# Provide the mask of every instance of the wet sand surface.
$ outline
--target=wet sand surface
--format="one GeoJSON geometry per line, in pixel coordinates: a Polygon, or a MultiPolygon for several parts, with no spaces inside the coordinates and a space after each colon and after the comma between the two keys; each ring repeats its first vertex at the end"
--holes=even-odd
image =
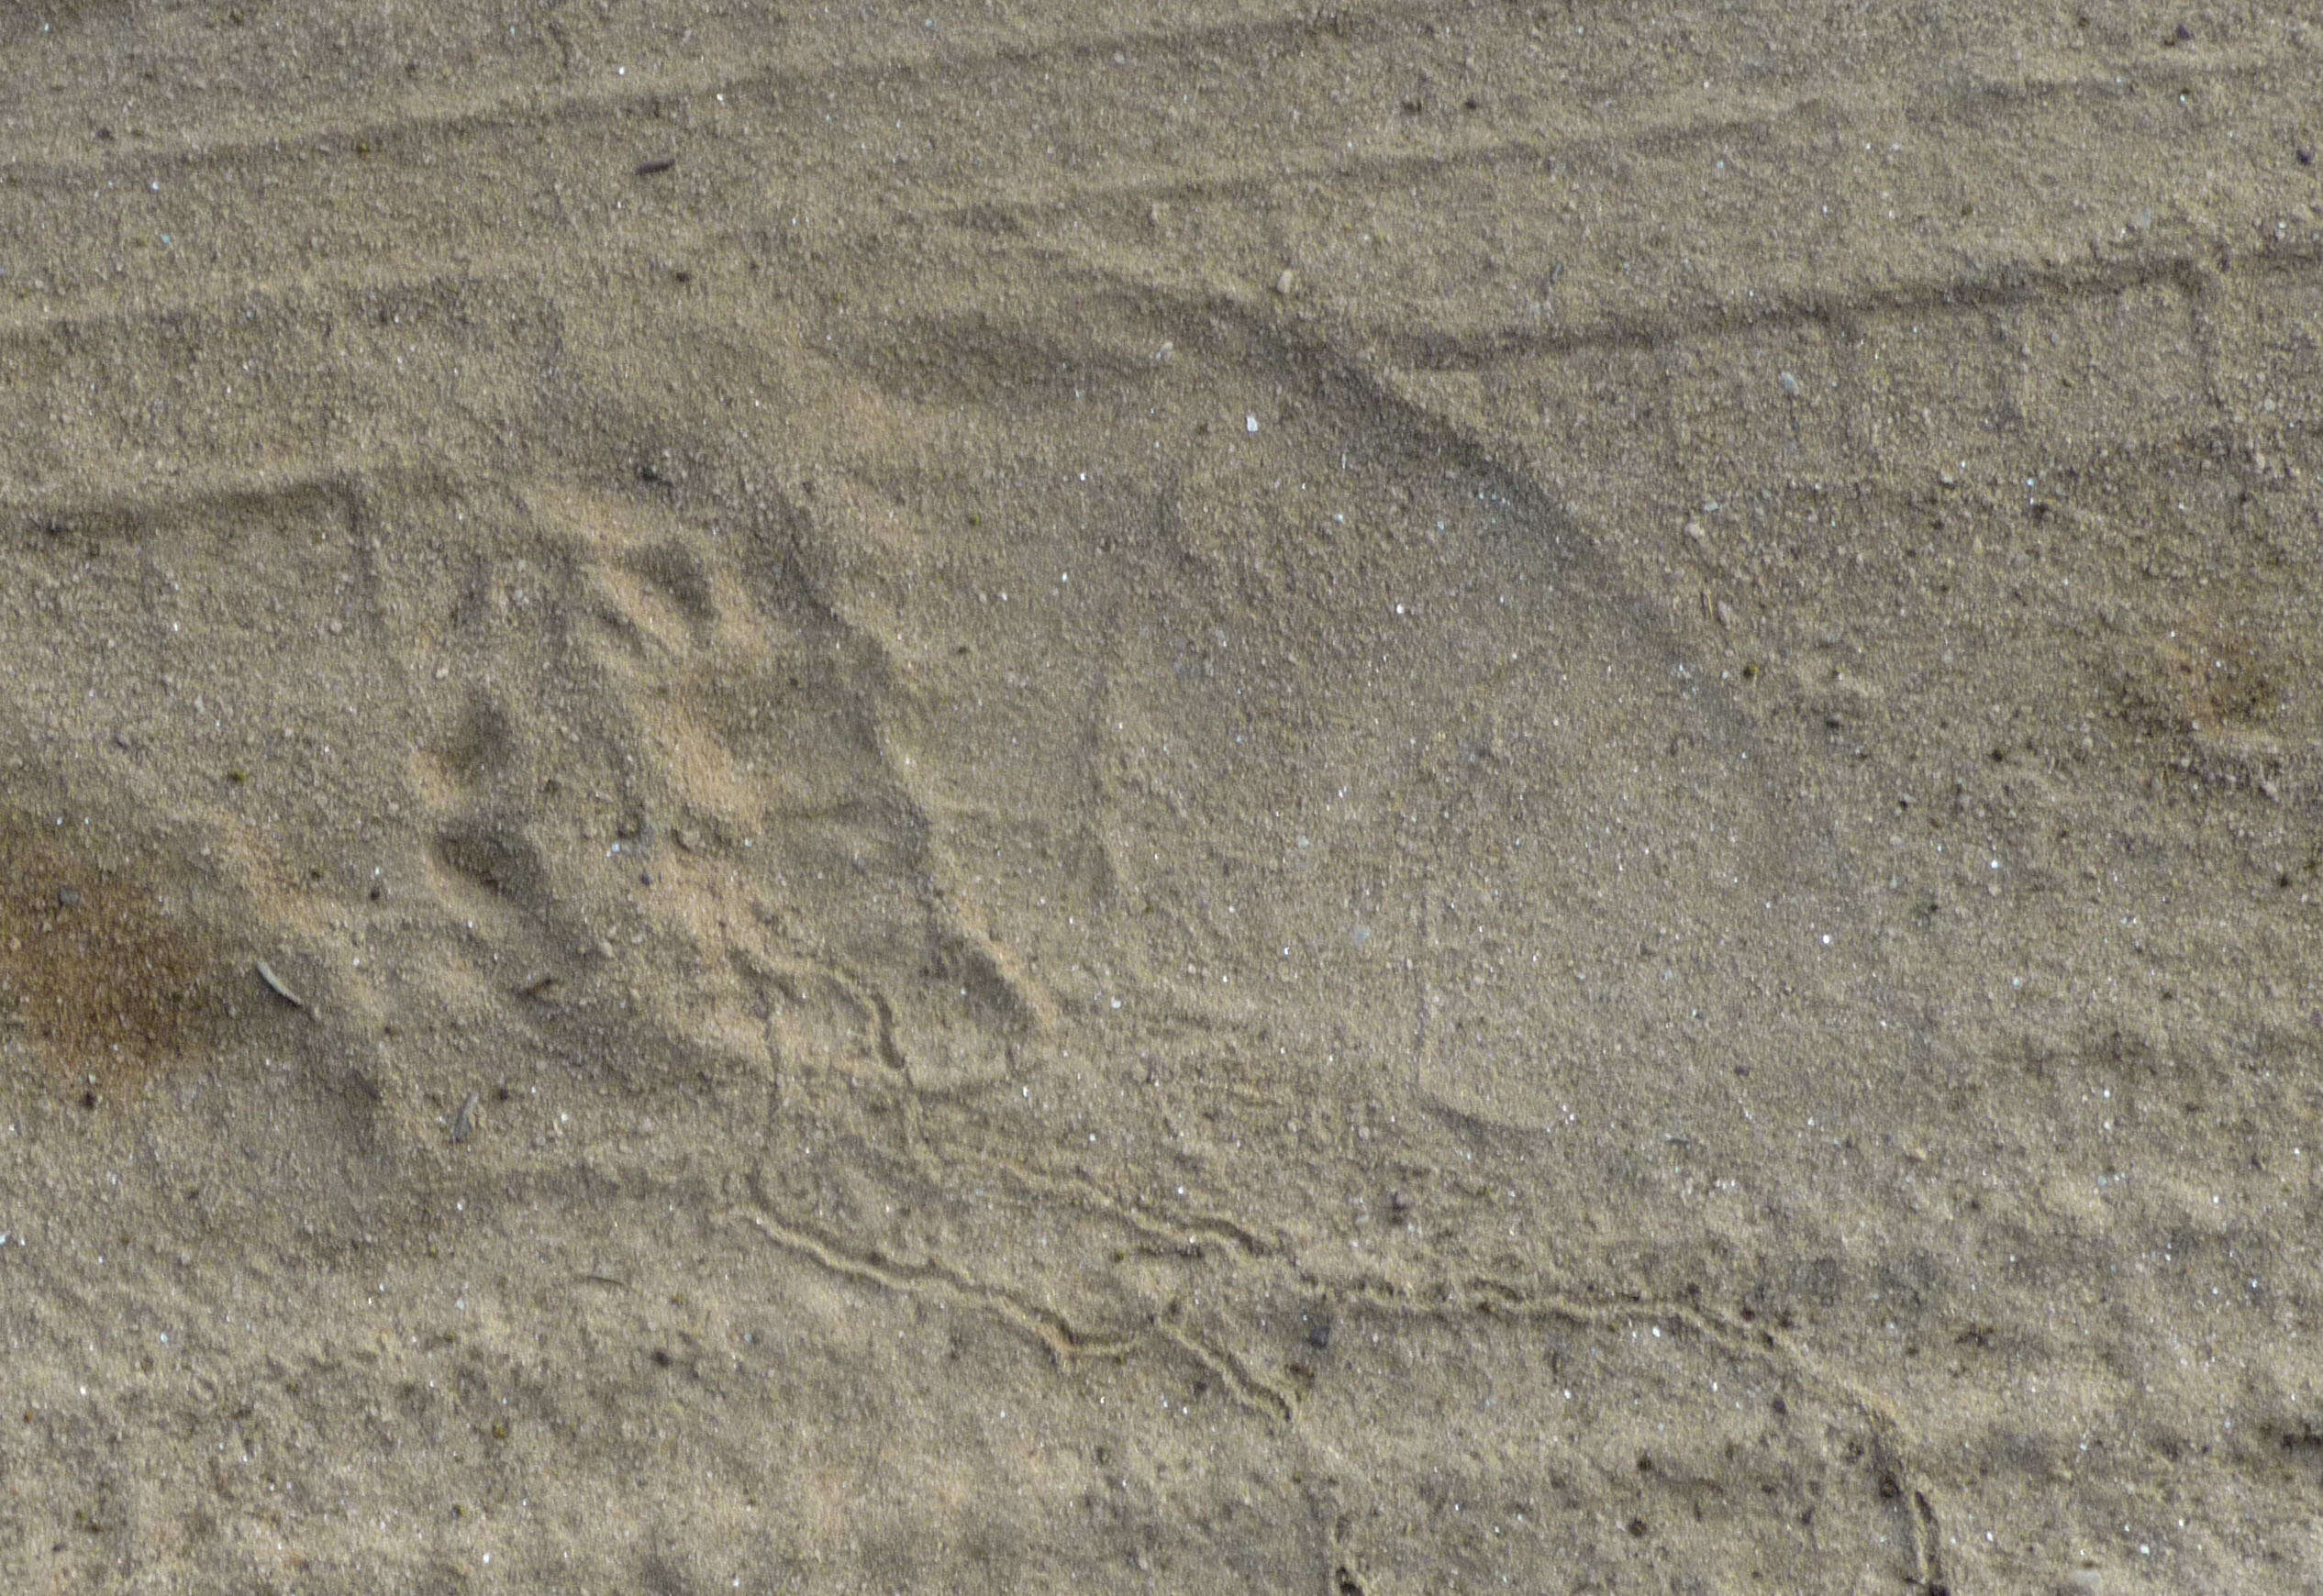
{"type": "Polygon", "coordinates": [[[2318,1215],[2323,666],[2323,35],[2287,7],[1358,5],[199,4],[0,0],[0,1586],[11,1591],[2293,1591],[2323,1579],[2318,1215]]]}

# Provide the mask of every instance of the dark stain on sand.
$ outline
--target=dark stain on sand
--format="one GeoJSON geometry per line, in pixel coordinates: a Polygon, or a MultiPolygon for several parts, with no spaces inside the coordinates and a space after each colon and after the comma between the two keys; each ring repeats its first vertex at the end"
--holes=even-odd
{"type": "Polygon", "coordinates": [[[97,1101],[130,1092],[185,1058],[223,1015],[219,959],[169,898],[61,828],[47,836],[36,821],[0,816],[0,1074],[94,1107],[97,1101]]]}

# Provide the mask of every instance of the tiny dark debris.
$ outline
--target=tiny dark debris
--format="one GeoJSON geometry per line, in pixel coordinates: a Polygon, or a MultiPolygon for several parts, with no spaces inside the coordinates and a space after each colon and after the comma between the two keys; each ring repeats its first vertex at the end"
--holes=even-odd
{"type": "Polygon", "coordinates": [[[1643,1517],[1633,1517],[1627,1525],[1628,1533],[1635,1538],[1643,1539],[1650,1534],[1650,1528],[1643,1517]]]}
{"type": "Polygon", "coordinates": [[[644,177],[659,174],[672,170],[677,162],[673,157],[651,159],[639,163],[634,170],[635,175],[644,177]]]}

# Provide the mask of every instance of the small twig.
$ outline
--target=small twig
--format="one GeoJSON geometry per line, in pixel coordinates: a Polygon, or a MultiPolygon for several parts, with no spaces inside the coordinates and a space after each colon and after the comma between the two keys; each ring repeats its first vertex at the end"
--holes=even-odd
{"type": "Polygon", "coordinates": [[[295,1009],[306,1010],[307,1004],[287,986],[262,959],[256,963],[256,972],[271,992],[295,1009]]]}

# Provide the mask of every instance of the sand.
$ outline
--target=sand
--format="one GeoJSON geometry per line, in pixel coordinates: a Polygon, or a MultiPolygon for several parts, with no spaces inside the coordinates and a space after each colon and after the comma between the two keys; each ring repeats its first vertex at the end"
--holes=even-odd
{"type": "Polygon", "coordinates": [[[2322,925],[2323,32],[2284,8],[1296,4],[815,6],[0,0],[0,1587],[12,1591],[2148,1592],[2304,1590],[2323,1580],[2318,929],[2322,925]]]}

